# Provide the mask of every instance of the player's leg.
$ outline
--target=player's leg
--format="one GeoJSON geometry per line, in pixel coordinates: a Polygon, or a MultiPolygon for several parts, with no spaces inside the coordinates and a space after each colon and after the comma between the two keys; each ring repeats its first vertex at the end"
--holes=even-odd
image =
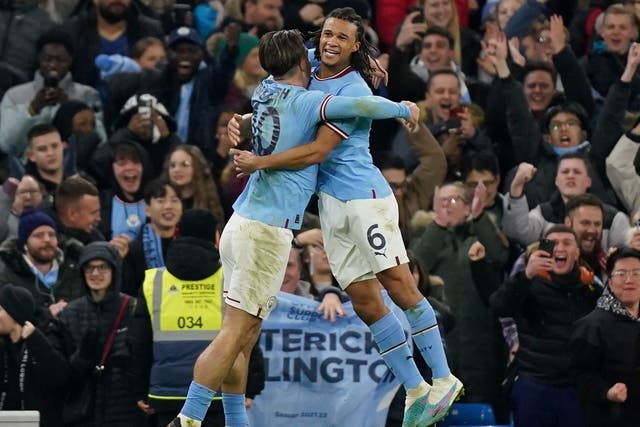
{"type": "Polygon", "coordinates": [[[259,337],[259,331],[248,342],[239,354],[231,370],[222,383],[222,398],[225,420],[225,426],[230,427],[249,427],[249,421],[245,406],[245,395],[247,383],[249,362],[252,350],[259,337]]]}
{"type": "MultiPolygon", "coordinates": [[[[370,268],[396,304],[403,309],[412,331],[412,337],[420,353],[432,370],[434,378],[433,386],[430,393],[428,406],[424,412],[434,414],[434,418],[445,414],[449,407],[462,391],[462,383],[450,373],[435,314],[431,306],[423,295],[419,292],[408,267],[408,259],[398,224],[398,210],[394,195],[382,199],[354,200],[349,202],[350,228],[362,259],[368,260],[370,268]]],[[[419,425],[436,422],[423,419],[419,425]]]]}
{"type": "Polygon", "coordinates": [[[386,306],[380,292],[380,285],[371,270],[367,261],[362,258],[351,235],[349,224],[347,204],[323,193],[320,196],[320,215],[325,249],[334,275],[341,286],[350,296],[354,309],[360,318],[369,326],[382,358],[407,391],[407,404],[405,410],[408,414],[402,426],[416,426],[427,400],[429,385],[424,381],[415,364],[401,324],[394,314],[386,306]]]}

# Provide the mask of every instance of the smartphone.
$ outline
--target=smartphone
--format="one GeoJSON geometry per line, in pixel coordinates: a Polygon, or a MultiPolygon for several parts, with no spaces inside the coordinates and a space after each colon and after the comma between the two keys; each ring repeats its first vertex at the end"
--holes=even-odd
{"type": "Polygon", "coordinates": [[[461,117],[464,113],[464,107],[460,106],[459,107],[451,108],[449,111],[449,117],[452,119],[461,117]]]}
{"type": "Polygon", "coordinates": [[[44,86],[47,87],[55,88],[58,87],[59,81],[60,80],[56,77],[53,77],[49,76],[44,78],[44,86]]]}
{"type": "Polygon", "coordinates": [[[539,247],[538,249],[547,252],[550,257],[553,253],[553,252],[555,245],[555,241],[548,239],[545,238],[540,240],[539,247]]]}
{"type": "Polygon", "coordinates": [[[143,95],[138,98],[138,113],[144,118],[149,119],[151,118],[152,100],[146,96],[143,95]]]}

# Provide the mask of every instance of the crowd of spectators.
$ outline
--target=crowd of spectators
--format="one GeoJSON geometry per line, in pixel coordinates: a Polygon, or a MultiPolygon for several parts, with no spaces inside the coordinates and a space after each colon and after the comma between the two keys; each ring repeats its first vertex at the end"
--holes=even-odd
{"type": "MultiPolygon", "coordinates": [[[[258,39],[269,30],[298,28],[307,36],[321,28],[324,17],[335,7],[352,7],[364,20],[367,40],[379,49],[378,64],[388,72],[388,81],[371,89],[388,99],[416,101],[421,110],[421,123],[412,133],[391,119],[373,123],[369,149],[398,201],[400,229],[411,252],[416,283],[438,312],[451,370],[466,384],[465,401],[490,403],[501,421],[515,420],[517,426],[640,426],[640,155],[640,2],[629,0],[179,0],[1,0],[0,11],[0,369],[7,374],[1,384],[0,410],[40,409],[43,426],[82,425],[118,426],[165,425],[178,406],[148,396],[164,386],[154,373],[163,347],[156,342],[150,271],[196,281],[218,276],[217,240],[247,179],[235,173],[226,126],[234,114],[251,113],[251,94],[266,75],[258,60],[258,39]],[[114,325],[124,325],[106,356],[101,353],[114,325]],[[44,373],[37,368],[45,358],[52,367],[44,373]]],[[[292,247],[282,291],[318,300],[327,322],[341,315],[346,297],[333,277],[323,248],[316,201],[312,200],[292,247]]],[[[265,384],[258,347],[252,355],[247,408],[265,384]]],[[[213,406],[209,425],[222,422],[213,406]]],[[[181,380],[184,372],[169,371],[169,378],[181,380]]],[[[250,129],[242,129],[244,138],[250,145],[250,129]]]]}

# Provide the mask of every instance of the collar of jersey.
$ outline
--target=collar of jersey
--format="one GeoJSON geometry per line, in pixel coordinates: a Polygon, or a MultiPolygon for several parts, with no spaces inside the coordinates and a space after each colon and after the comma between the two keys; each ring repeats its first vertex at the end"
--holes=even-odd
{"type": "Polygon", "coordinates": [[[318,75],[319,67],[314,71],[313,76],[316,80],[322,81],[340,78],[349,73],[356,70],[350,65],[349,65],[341,71],[332,76],[325,78],[320,78],[318,75]]]}

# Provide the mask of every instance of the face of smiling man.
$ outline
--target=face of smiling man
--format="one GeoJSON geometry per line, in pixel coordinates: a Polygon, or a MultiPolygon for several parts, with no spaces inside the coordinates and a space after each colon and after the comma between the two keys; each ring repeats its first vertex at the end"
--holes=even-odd
{"type": "Polygon", "coordinates": [[[580,252],[575,236],[571,233],[567,232],[554,232],[547,235],[547,239],[554,241],[555,245],[552,254],[553,265],[552,268],[553,273],[557,275],[565,275],[572,271],[576,264],[579,258],[580,252]]]}

